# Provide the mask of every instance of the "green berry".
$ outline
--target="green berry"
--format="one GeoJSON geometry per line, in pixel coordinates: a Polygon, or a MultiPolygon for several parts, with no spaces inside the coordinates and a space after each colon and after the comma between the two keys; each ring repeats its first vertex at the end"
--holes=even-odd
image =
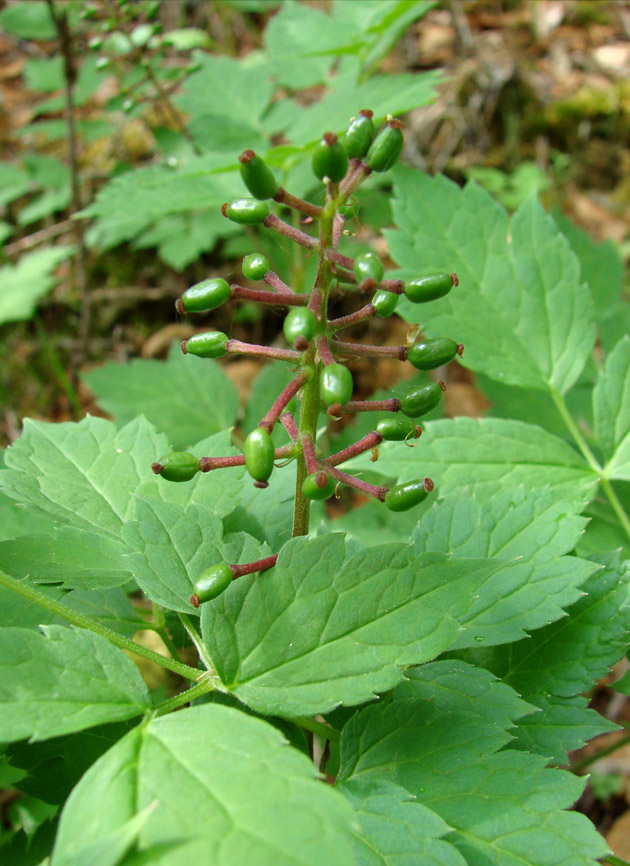
{"type": "Polygon", "coordinates": [[[309,309],[305,307],[297,307],[290,310],[284,321],[283,327],[283,331],[288,343],[301,351],[307,348],[308,343],[312,338],[314,334],[317,321],[313,312],[309,309]]]}
{"type": "Polygon", "coordinates": [[[377,432],[382,436],[384,440],[393,441],[403,441],[410,437],[418,438],[421,431],[414,421],[406,417],[395,416],[382,419],[376,426],[377,432]]]}
{"type": "Polygon", "coordinates": [[[271,170],[263,160],[255,154],[254,150],[244,150],[239,157],[240,171],[242,178],[250,193],[257,199],[263,200],[273,197],[278,187],[278,185],[271,170]]]}
{"type": "Polygon", "coordinates": [[[373,112],[370,110],[360,110],[359,116],[352,120],[342,139],[342,145],[349,158],[360,158],[365,155],[374,137],[373,112]]]}
{"type": "Polygon", "coordinates": [[[406,511],[423,501],[434,488],[434,483],[430,478],[426,478],[421,481],[410,481],[393,487],[387,493],[384,500],[386,507],[390,510],[396,512],[406,511]]]}
{"type": "Polygon", "coordinates": [[[229,565],[223,563],[219,563],[208,568],[200,575],[193,588],[195,593],[189,598],[194,607],[198,607],[202,603],[212,599],[224,592],[233,580],[233,573],[229,565]]]}
{"type": "Polygon", "coordinates": [[[392,119],[377,135],[370,146],[365,161],[374,172],[384,172],[390,169],[397,161],[401,153],[403,145],[403,134],[401,129],[402,125],[400,121],[392,119]]]}
{"type": "Polygon", "coordinates": [[[331,406],[337,403],[343,405],[347,403],[351,398],[353,390],[353,381],[352,376],[348,368],[341,364],[337,363],[332,363],[323,369],[320,384],[320,396],[323,402],[327,406],[331,406]]]}
{"type": "Polygon", "coordinates": [[[225,203],[222,207],[222,215],[239,224],[252,225],[262,223],[269,214],[269,207],[266,201],[260,201],[256,199],[241,198],[229,203],[225,203]]]}
{"type": "Polygon", "coordinates": [[[248,472],[257,482],[266,483],[272,472],[275,454],[274,445],[269,432],[265,429],[258,427],[247,436],[243,446],[243,452],[245,459],[245,465],[248,472]]]}
{"type": "Polygon", "coordinates": [[[217,308],[230,298],[231,292],[230,287],[226,281],[220,278],[212,278],[203,281],[193,286],[184,292],[181,298],[176,301],[176,308],[179,313],[186,313],[207,312],[217,308]]]}
{"type": "Polygon", "coordinates": [[[339,142],[337,136],[331,132],[327,132],[314,150],[312,160],[312,169],[315,176],[321,180],[327,178],[334,183],[341,181],[345,175],[348,167],[348,157],[344,149],[339,142]]]}
{"type": "Polygon", "coordinates": [[[302,485],[302,492],[308,499],[315,500],[324,500],[330,498],[335,492],[336,483],[325,471],[318,471],[307,476],[302,485]]]}
{"type": "Polygon", "coordinates": [[[152,465],[153,472],[168,481],[177,482],[183,482],[191,480],[199,470],[199,459],[189,452],[173,452],[166,455],[152,465]]]}
{"type": "Polygon", "coordinates": [[[409,300],[414,303],[422,303],[438,299],[449,293],[453,286],[458,286],[458,279],[456,274],[450,274],[442,273],[422,277],[412,280],[406,282],[404,286],[404,293],[409,300]]]}
{"type": "Polygon", "coordinates": [[[360,255],[355,259],[353,267],[354,274],[359,284],[367,279],[373,279],[379,284],[383,278],[385,272],[384,267],[379,257],[374,252],[367,252],[360,255]]]}
{"type": "Polygon", "coordinates": [[[439,404],[442,392],[442,388],[440,384],[434,382],[424,386],[413,390],[400,400],[400,410],[409,417],[415,418],[425,414],[439,404]]]}
{"type": "Polygon", "coordinates": [[[193,335],[187,340],[182,341],[181,347],[184,354],[191,354],[206,358],[218,358],[223,356],[227,353],[226,346],[229,338],[226,334],[216,331],[212,331],[193,335]]]}
{"type": "Polygon", "coordinates": [[[452,361],[456,354],[460,354],[463,350],[463,346],[448,338],[441,337],[439,338],[427,339],[416,343],[408,349],[408,359],[414,367],[420,370],[428,370],[437,368],[452,361]]]}
{"type": "Polygon", "coordinates": [[[247,278],[254,281],[263,279],[264,276],[271,268],[268,260],[263,254],[253,253],[248,255],[243,259],[242,268],[243,275],[247,278]]]}
{"type": "Polygon", "coordinates": [[[374,295],[371,302],[378,316],[385,318],[389,317],[394,311],[397,305],[399,296],[392,292],[382,290],[378,290],[374,295]]]}

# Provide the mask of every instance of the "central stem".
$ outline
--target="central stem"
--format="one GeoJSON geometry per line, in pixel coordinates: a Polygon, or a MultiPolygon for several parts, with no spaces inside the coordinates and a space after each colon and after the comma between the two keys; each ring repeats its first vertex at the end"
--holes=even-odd
{"type": "MultiPolygon", "coordinates": [[[[304,361],[304,367],[313,369],[313,374],[303,388],[299,424],[297,471],[292,537],[309,534],[310,500],[303,493],[302,486],[308,474],[306,462],[301,443],[304,433],[315,447],[320,403],[319,398],[321,363],[315,364],[315,340],[312,340],[304,361]]],[[[311,299],[320,301],[314,311],[318,319],[316,334],[325,334],[327,329],[327,307],[330,284],[330,265],[325,252],[332,244],[333,223],[336,211],[336,189],[331,184],[328,190],[326,202],[320,217],[319,224],[318,268],[311,299]]]]}

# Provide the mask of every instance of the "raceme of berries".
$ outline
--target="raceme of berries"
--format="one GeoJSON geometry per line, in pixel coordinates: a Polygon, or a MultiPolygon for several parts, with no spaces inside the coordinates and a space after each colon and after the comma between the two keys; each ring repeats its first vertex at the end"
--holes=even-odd
{"type": "MultiPolygon", "coordinates": [[[[202,472],[243,465],[258,488],[266,488],[278,462],[297,462],[293,536],[308,534],[310,501],[332,498],[343,484],[379,501],[393,512],[408,510],[425,499],[435,486],[430,478],[412,480],[389,488],[372,485],[337,467],[369,449],[376,460],[382,440],[408,443],[422,434],[416,420],[439,404],[445,385],[441,380],[413,389],[400,399],[353,400],[354,382],[348,364],[355,358],[389,357],[408,361],[419,370],[435,370],[462,354],[463,346],[446,337],[426,338],[420,335],[411,346],[374,346],[342,340],[341,332],[375,316],[388,317],[393,313],[401,294],[416,305],[438,299],[459,284],[455,274],[420,275],[407,281],[386,278],[384,264],[374,252],[365,252],[352,259],[338,251],[346,220],[357,215],[357,203],[353,193],[372,172],[385,172],[397,162],[403,146],[402,123],[389,115],[377,132],[371,110],[364,109],[351,121],[343,137],[327,131],[312,152],[312,173],[325,184],[325,199],[322,206],[293,195],[278,184],[270,167],[252,150],[245,150],[239,157],[240,174],[251,196],[223,204],[223,216],[242,225],[260,225],[303,248],[310,255],[317,255],[318,265],[313,287],[309,293],[296,292],[275,273],[265,255],[253,252],[243,258],[242,273],[247,280],[264,285],[254,288],[211,277],[189,288],[175,303],[180,314],[211,312],[231,298],[286,309],[283,332],[289,348],[259,345],[236,340],[217,330],[198,333],[181,343],[183,352],[206,358],[241,355],[283,360],[291,366],[294,376],[276,398],[245,441],[240,455],[197,458],[189,452],[173,452],[152,463],[152,470],[167,481],[186,482],[202,472]],[[392,413],[375,424],[375,429],[344,450],[325,456],[316,441],[321,412],[331,417],[373,411],[392,413]],[[329,319],[329,299],[339,292],[353,291],[367,301],[350,315],[329,319]],[[297,211],[317,233],[307,233],[282,220],[274,211],[274,202],[297,211]],[[291,443],[276,448],[270,434],[278,422],[284,427],[291,443]]],[[[234,578],[274,567],[276,554],[247,564],[211,563],[194,584],[191,604],[195,607],[221,594],[234,578]]]]}

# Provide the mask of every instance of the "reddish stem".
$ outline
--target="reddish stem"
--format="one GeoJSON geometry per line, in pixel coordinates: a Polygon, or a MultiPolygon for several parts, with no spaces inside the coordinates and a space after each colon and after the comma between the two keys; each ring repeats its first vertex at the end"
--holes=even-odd
{"type": "Polygon", "coordinates": [[[315,340],[316,347],[320,358],[325,366],[335,363],[335,359],[332,353],[326,335],[319,335],[315,340]]]}
{"type": "Polygon", "coordinates": [[[289,435],[293,442],[297,442],[299,434],[299,432],[292,414],[289,412],[285,412],[280,416],[280,421],[289,435]]]}
{"type": "Polygon", "coordinates": [[[323,208],[293,195],[288,192],[282,187],[278,187],[274,196],[274,200],[309,216],[319,218],[323,212],[323,208]]]}
{"type": "Polygon", "coordinates": [[[338,282],[352,284],[356,285],[357,281],[353,272],[349,271],[334,263],[331,263],[330,269],[338,282]]]}
{"type": "Polygon", "coordinates": [[[326,257],[329,261],[342,267],[352,272],[354,265],[354,259],[349,257],[329,248],[325,253],[326,257]]]}
{"type": "Polygon", "coordinates": [[[408,351],[406,346],[376,346],[354,343],[350,343],[334,340],[331,344],[332,351],[338,354],[345,355],[351,355],[359,357],[393,357],[402,360],[406,360],[408,351]]]}
{"type": "Polygon", "coordinates": [[[263,278],[265,282],[277,291],[281,293],[290,293],[295,294],[289,286],[281,280],[279,276],[274,271],[267,271],[263,278]]]}
{"type": "Polygon", "coordinates": [[[300,438],[308,475],[318,472],[318,465],[314,445],[312,439],[309,434],[303,433],[300,438]]]}
{"type": "Polygon", "coordinates": [[[400,280],[388,279],[383,279],[380,284],[380,288],[393,293],[399,295],[403,294],[404,290],[404,281],[400,280]]]}
{"type": "Polygon", "coordinates": [[[367,495],[375,498],[380,501],[384,501],[389,488],[372,485],[344,472],[328,466],[325,463],[325,469],[331,477],[367,495]]]}
{"type": "Polygon", "coordinates": [[[370,303],[352,313],[340,318],[334,319],[329,321],[329,331],[336,332],[350,326],[375,316],[376,311],[372,304],[370,303]]]}
{"type": "Polygon", "coordinates": [[[279,554],[275,554],[256,561],[239,565],[235,564],[230,564],[229,568],[233,571],[234,579],[247,574],[263,571],[275,566],[279,554]]]}
{"type": "Polygon", "coordinates": [[[244,465],[245,461],[243,455],[233,455],[235,456],[212,457],[205,456],[200,458],[199,465],[200,471],[205,473],[216,469],[220,469],[244,465]]]}
{"type": "Polygon", "coordinates": [[[260,290],[246,288],[233,283],[231,286],[231,296],[234,298],[253,301],[257,303],[291,306],[306,305],[308,301],[308,296],[295,293],[290,291],[268,292],[260,290]]]}
{"type": "Polygon", "coordinates": [[[278,396],[263,418],[259,422],[258,426],[266,429],[271,433],[275,424],[290,401],[310,377],[310,373],[303,369],[282,391],[278,396]]]}
{"type": "Polygon", "coordinates": [[[350,446],[336,453],[331,455],[323,461],[326,466],[336,466],[380,444],[383,440],[381,434],[376,431],[372,431],[350,446]]]}
{"type": "Polygon", "coordinates": [[[312,249],[317,248],[319,240],[295,228],[282,220],[274,214],[270,214],[263,220],[263,225],[302,246],[312,249]]]}
{"type": "Polygon", "coordinates": [[[400,412],[400,400],[397,398],[389,398],[391,399],[367,401],[350,401],[344,405],[343,410],[349,412],[385,411],[400,412]]]}
{"type": "Polygon", "coordinates": [[[225,345],[226,352],[232,354],[239,354],[278,359],[297,363],[302,357],[302,353],[295,351],[249,343],[233,339],[230,339],[225,345]]]}
{"type": "Polygon", "coordinates": [[[360,162],[359,165],[351,175],[347,174],[340,191],[344,199],[352,195],[365,179],[372,173],[372,169],[364,162],[360,162]]]}
{"type": "Polygon", "coordinates": [[[308,304],[308,308],[317,316],[320,312],[323,298],[322,294],[320,290],[315,288],[311,293],[310,300],[308,304]]]}
{"type": "Polygon", "coordinates": [[[346,220],[344,216],[340,214],[337,214],[334,219],[333,223],[332,240],[333,247],[336,251],[338,247],[341,239],[342,238],[346,220]]]}

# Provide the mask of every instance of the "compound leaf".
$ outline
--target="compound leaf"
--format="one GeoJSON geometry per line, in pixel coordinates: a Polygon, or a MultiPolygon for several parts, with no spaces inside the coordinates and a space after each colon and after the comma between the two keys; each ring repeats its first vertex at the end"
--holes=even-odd
{"type": "Polygon", "coordinates": [[[43,633],[23,628],[5,628],[0,630],[0,663],[1,689],[0,740],[8,742],[28,738],[39,740],[70,733],[98,724],[127,719],[142,714],[151,704],[149,695],[138,669],[126,655],[103,637],[81,629],[74,629],[56,625],[41,626],[43,633]]]}
{"type": "Polygon", "coordinates": [[[128,734],[94,764],[79,783],[64,808],[50,866],[66,866],[89,845],[107,839],[142,810],[154,803],[156,807],[140,830],[136,844],[140,854],[161,845],[161,866],[182,866],[195,862],[224,866],[255,861],[260,866],[344,866],[351,861],[351,807],[337,792],[317,781],[314,767],[306,756],[288,746],[279,731],[258,719],[219,704],[207,704],[149,721],[128,734]]]}

